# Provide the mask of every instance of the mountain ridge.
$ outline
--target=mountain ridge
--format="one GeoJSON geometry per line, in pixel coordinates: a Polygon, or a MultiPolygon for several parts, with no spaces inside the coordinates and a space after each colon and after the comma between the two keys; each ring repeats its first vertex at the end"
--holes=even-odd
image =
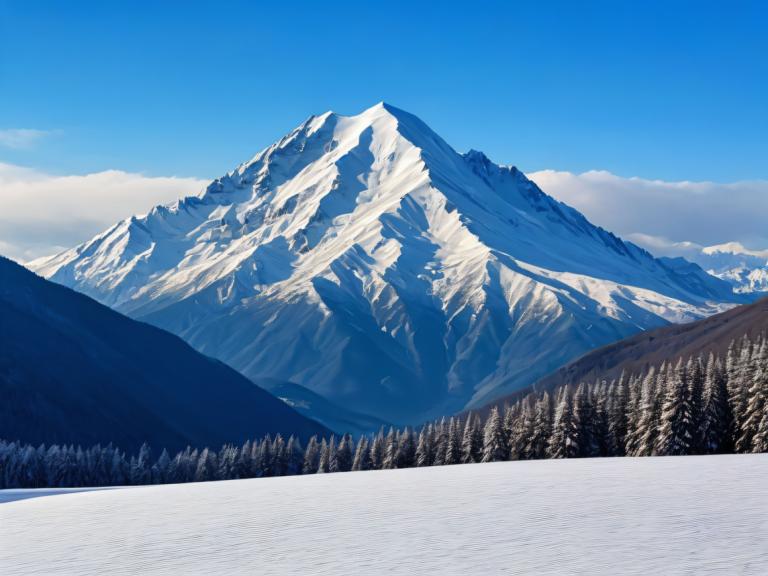
{"type": "Polygon", "coordinates": [[[326,428],[296,412],[219,361],[201,355],[177,337],[158,328],[127,318],[81,294],[43,279],[10,260],[0,257],[0,397],[0,438],[39,444],[114,444],[125,450],[137,450],[145,441],[160,449],[179,450],[190,444],[196,447],[219,446],[226,442],[239,442],[271,433],[295,434],[305,440],[311,435],[328,433],[326,428]]]}

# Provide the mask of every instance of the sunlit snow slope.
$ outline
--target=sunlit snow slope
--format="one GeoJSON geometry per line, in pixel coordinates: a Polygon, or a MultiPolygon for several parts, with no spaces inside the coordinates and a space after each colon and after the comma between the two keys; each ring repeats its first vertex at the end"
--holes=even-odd
{"type": "Polygon", "coordinates": [[[768,455],[528,461],[306,476],[121,489],[42,497],[0,505],[0,565],[3,575],[178,574],[342,575],[357,574],[523,575],[646,576],[720,575],[763,576],[768,573],[768,501],[765,497],[768,455]]]}
{"type": "Polygon", "coordinates": [[[201,194],[121,222],[87,243],[49,259],[35,262],[32,267],[44,276],[77,289],[125,313],[173,331],[205,353],[219,358],[251,377],[266,377],[298,383],[342,406],[394,422],[416,421],[478,404],[525,385],[588,350],[646,328],[704,317],[736,300],[729,286],[695,267],[671,267],[588,222],[579,212],[550,198],[515,168],[498,166],[479,152],[458,153],[415,116],[381,103],[354,117],[329,113],[310,118],[291,133],[211,185],[201,194]]]}

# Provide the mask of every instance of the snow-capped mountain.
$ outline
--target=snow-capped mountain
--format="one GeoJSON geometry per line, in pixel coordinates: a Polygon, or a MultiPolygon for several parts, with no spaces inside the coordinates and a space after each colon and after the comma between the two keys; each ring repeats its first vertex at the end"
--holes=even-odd
{"type": "Polygon", "coordinates": [[[745,293],[768,292],[768,250],[757,251],[748,249],[736,242],[730,242],[724,244],[706,247],[691,261],[696,262],[710,273],[732,284],[736,292],[745,293]]]}
{"type": "MultiPolygon", "coordinates": [[[[664,256],[661,260],[672,266],[687,265],[691,262],[696,264],[711,274],[731,284],[735,292],[745,295],[750,299],[760,298],[768,289],[768,250],[752,250],[735,241],[709,246],[703,246],[694,242],[684,241],[664,243],[660,248],[664,256]]],[[[657,238],[637,233],[635,237],[640,245],[652,250],[657,238]]]]}
{"type": "Polygon", "coordinates": [[[546,195],[516,168],[496,165],[480,152],[458,153],[416,117],[382,102],[355,117],[328,113],[312,117],[276,143],[212,184],[201,194],[123,221],[78,247],[31,266],[46,277],[75,288],[123,312],[179,334],[204,353],[218,357],[249,376],[296,382],[344,407],[395,422],[410,422],[480,404],[531,382],[590,349],[647,328],[705,317],[739,300],[728,285],[693,265],[669,265],[587,221],[580,213],[546,195]]]}

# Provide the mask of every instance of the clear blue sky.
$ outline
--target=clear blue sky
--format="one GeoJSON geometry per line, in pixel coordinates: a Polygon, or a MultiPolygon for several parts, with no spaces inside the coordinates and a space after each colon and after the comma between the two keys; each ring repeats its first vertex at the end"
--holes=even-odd
{"type": "Polygon", "coordinates": [[[217,177],[291,129],[310,114],[331,110],[354,114],[382,99],[417,114],[458,149],[480,148],[498,162],[515,164],[528,171],[546,168],[580,171],[596,168],[651,178],[727,181],[768,177],[768,2],[724,1],[489,2],[297,2],[186,2],[0,0],[0,129],[34,129],[54,132],[25,148],[0,147],[0,161],[66,174],[116,168],[154,175],[217,177]]]}

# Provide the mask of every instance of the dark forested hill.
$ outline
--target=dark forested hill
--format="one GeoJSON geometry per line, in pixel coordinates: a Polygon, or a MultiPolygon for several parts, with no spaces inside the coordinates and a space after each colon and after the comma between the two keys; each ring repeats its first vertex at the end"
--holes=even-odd
{"type": "Polygon", "coordinates": [[[565,384],[575,384],[602,379],[609,380],[618,376],[624,371],[628,374],[641,373],[651,366],[658,366],[664,361],[673,361],[678,358],[713,353],[723,355],[731,342],[746,335],[752,338],[768,330],[768,297],[751,304],[739,306],[727,311],[702,320],[686,324],[669,326],[644,332],[597,349],[568,364],[541,380],[533,388],[537,390],[550,390],[565,384]]]}
{"type": "Polygon", "coordinates": [[[186,446],[215,446],[268,434],[296,435],[304,439],[311,435],[327,433],[327,428],[301,415],[223,363],[201,355],[177,337],[155,327],[129,319],[83,295],[39,277],[10,260],[0,257],[0,438],[36,443],[115,444],[131,451],[146,442],[175,451],[186,446]]]}

